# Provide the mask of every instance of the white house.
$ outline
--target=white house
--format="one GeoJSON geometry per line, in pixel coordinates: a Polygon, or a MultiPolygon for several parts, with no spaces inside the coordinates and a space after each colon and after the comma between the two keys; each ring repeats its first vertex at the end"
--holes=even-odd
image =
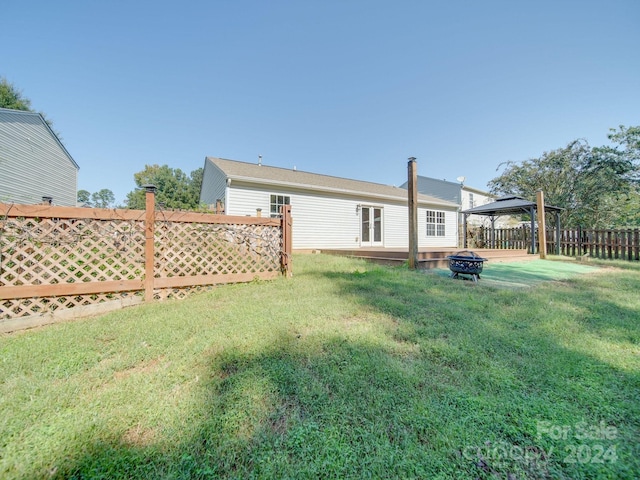
{"type": "Polygon", "coordinates": [[[43,118],[39,113],[0,108],[0,202],[9,203],[34,204],[42,202],[44,197],[51,198],[54,204],[62,206],[75,206],[77,198],[77,179],[79,167],[43,118]]]}
{"type": "MultiPolygon", "coordinates": [[[[408,192],[403,188],[312,173],[296,170],[216,158],[206,157],[199,202],[211,205],[221,202],[227,215],[277,215],[281,205],[291,204],[293,221],[293,248],[298,250],[317,249],[351,249],[365,247],[408,248],[408,192]]],[[[459,205],[453,202],[421,194],[418,197],[418,215],[419,247],[457,247],[457,238],[459,205]]]]}

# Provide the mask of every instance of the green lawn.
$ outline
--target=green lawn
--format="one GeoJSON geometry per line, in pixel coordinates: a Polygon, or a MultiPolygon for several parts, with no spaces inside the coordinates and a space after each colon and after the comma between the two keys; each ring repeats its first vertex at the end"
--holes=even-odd
{"type": "Polygon", "coordinates": [[[455,280],[434,273],[379,266],[348,258],[309,255],[294,257],[294,278],[219,287],[188,299],[134,307],[103,316],[0,337],[0,478],[170,478],[572,478],[633,479],[640,475],[640,265],[616,263],[593,272],[573,272],[521,289],[482,280],[477,284],[455,280]]]}

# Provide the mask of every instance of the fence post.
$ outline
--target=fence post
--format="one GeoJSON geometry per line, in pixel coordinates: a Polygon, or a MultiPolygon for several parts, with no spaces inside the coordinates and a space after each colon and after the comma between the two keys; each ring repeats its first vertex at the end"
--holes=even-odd
{"type": "Polygon", "coordinates": [[[583,254],[583,229],[581,225],[578,226],[577,247],[577,251],[578,249],[576,256],[582,256],[583,254]]]}
{"type": "Polygon", "coordinates": [[[155,225],[155,193],[156,187],[153,185],[144,185],[145,192],[145,280],[144,284],[145,288],[145,301],[149,302],[153,300],[155,251],[154,247],[155,225]]]}
{"type": "Polygon", "coordinates": [[[292,270],[292,228],[291,205],[285,205],[281,207],[281,221],[282,241],[281,264],[282,273],[287,277],[291,277],[293,273],[292,270]]]}

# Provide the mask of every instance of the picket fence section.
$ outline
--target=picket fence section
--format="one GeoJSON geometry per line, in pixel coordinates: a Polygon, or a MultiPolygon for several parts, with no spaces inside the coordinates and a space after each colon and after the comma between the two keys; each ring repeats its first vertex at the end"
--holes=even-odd
{"type": "MultiPolygon", "coordinates": [[[[560,242],[557,241],[557,231],[549,227],[546,231],[547,252],[551,254],[558,254],[568,256],[586,256],[603,259],[618,259],[630,261],[640,261],[640,229],[591,229],[577,228],[560,230],[560,242]]],[[[513,249],[531,249],[531,229],[528,225],[513,228],[497,229],[493,232],[491,228],[481,227],[468,230],[468,244],[480,248],[513,249]]],[[[537,230],[534,230],[536,250],[536,254],[539,247],[537,230]]]]}
{"type": "Polygon", "coordinates": [[[146,210],[98,209],[33,205],[0,204],[0,332],[7,332],[71,318],[81,317],[147,301],[170,298],[179,298],[216,284],[272,279],[278,276],[291,274],[291,207],[284,208],[280,218],[243,217],[190,212],[156,211],[154,189],[148,189],[146,210]]]}
{"type": "MultiPolygon", "coordinates": [[[[577,229],[562,229],[560,241],[560,254],[570,256],[587,256],[604,259],[618,259],[632,261],[640,261],[640,229],[612,229],[608,230],[575,228],[577,229]]],[[[551,249],[557,248],[555,237],[547,233],[547,242],[551,249]]]]}

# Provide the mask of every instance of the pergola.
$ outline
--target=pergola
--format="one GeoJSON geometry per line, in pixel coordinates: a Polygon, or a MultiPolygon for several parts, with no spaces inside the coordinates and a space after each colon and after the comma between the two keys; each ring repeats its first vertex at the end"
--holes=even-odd
{"type": "MultiPolygon", "coordinates": [[[[514,215],[526,213],[530,215],[531,221],[531,240],[530,253],[535,253],[536,249],[535,234],[534,236],[537,207],[536,202],[532,202],[517,196],[507,196],[498,199],[494,202],[462,211],[464,218],[463,226],[464,236],[464,247],[467,248],[467,219],[469,215],[481,215],[488,216],[491,220],[491,239],[492,247],[495,247],[495,218],[504,215],[514,215]]],[[[550,212],[555,213],[556,219],[556,253],[559,254],[561,232],[559,215],[563,208],[548,205],[544,206],[545,213],[550,212]]]]}

